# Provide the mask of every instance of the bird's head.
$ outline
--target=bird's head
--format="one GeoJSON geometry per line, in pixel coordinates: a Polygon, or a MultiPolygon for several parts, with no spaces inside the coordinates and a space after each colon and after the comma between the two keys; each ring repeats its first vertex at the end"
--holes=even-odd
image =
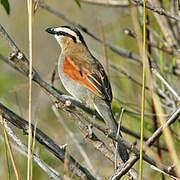
{"type": "Polygon", "coordinates": [[[83,37],[78,29],[74,27],[66,26],[62,26],[58,27],[53,28],[55,27],[53,27],[47,28],[46,31],[47,32],[51,34],[53,34],[57,41],[60,45],[62,49],[65,49],[70,47],[81,46],[87,47],[86,43],[85,42],[83,37]]]}

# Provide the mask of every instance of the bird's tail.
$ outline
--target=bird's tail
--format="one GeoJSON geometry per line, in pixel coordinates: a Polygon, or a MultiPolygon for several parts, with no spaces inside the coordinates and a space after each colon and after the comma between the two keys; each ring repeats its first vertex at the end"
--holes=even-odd
{"type": "MultiPolygon", "coordinates": [[[[112,112],[111,105],[107,103],[104,101],[101,102],[97,102],[99,103],[94,104],[95,108],[101,116],[105,121],[105,122],[109,129],[110,128],[112,132],[116,133],[118,128],[117,123],[112,112]]],[[[123,146],[119,144],[118,145],[118,152],[123,162],[125,162],[129,159],[129,155],[126,148],[123,146]]],[[[119,134],[122,138],[122,134],[120,133],[119,134]]]]}

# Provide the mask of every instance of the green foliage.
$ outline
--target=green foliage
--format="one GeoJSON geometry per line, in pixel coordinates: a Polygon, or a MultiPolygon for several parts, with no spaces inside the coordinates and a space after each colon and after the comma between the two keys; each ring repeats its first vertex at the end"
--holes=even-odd
{"type": "Polygon", "coordinates": [[[0,2],[4,8],[7,14],[9,15],[10,13],[10,5],[8,0],[0,0],[0,2]]]}
{"type": "Polygon", "coordinates": [[[76,4],[77,4],[80,9],[81,7],[81,5],[79,0],[74,0],[76,4]]]}
{"type": "Polygon", "coordinates": [[[12,78],[12,74],[8,74],[7,76],[4,72],[1,72],[0,75],[0,85],[1,83],[0,89],[1,97],[5,97],[3,95],[8,93],[6,92],[10,92],[9,89],[12,88],[15,83],[12,78]]]}
{"type": "Polygon", "coordinates": [[[134,113],[128,113],[127,111],[127,115],[133,119],[137,121],[138,127],[141,119],[140,116],[141,115],[132,114],[134,113]]]}

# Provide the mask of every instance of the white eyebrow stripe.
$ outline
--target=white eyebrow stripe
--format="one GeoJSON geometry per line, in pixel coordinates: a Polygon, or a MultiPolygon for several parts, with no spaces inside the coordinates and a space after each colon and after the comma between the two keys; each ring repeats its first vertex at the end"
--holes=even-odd
{"type": "Polygon", "coordinates": [[[76,38],[76,42],[81,42],[79,39],[78,35],[73,31],[67,28],[63,27],[57,27],[59,28],[54,28],[54,31],[57,32],[61,31],[65,33],[67,33],[75,37],[76,38]]]}

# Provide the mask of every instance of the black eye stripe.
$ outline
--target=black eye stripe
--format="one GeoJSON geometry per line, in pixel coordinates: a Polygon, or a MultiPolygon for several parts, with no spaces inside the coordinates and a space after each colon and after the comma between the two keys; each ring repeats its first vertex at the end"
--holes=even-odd
{"type": "Polygon", "coordinates": [[[77,42],[76,37],[68,33],[61,31],[57,32],[55,34],[64,36],[68,36],[68,37],[72,38],[72,40],[76,43],[77,42]]]}
{"type": "MultiPolygon", "coordinates": [[[[82,44],[84,44],[87,48],[87,46],[85,42],[83,37],[78,29],[74,27],[68,26],[62,26],[60,27],[69,29],[75,33],[78,37],[82,44]]],[[[59,32],[59,35],[65,35],[72,38],[74,42],[77,42],[76,37],[72,36],[72,35],[65,32],[61,32],[63,31],[59,32]]],[[[56,35],[58,33],[57,31],[56,35]]]]}

